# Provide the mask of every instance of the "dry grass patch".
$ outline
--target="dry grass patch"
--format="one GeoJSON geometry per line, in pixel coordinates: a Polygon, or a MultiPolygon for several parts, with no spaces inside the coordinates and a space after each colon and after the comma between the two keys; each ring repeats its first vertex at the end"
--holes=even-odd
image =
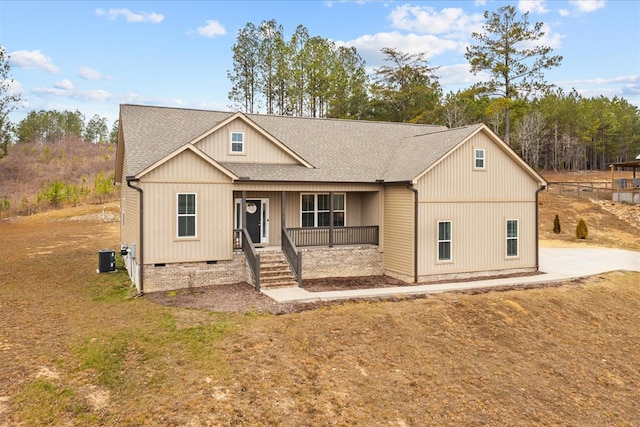
{"type": "MultiPolygon", "coordinates": [[[[547,288],[475,294],[442,294],[419,299],[390,302],[345,302],[306,312],[278,316],[213,312],[158,305],[144,298],[136,298],[119,261],[117,274],[96,274],[99,249],[118,248],[118,223],[94,220],[104,206],[89,206],[0,222],[1,277],[0,380],[0,425],[528,425],[639,425],[640,353],[640,274],[619,272],[547,288]]],[[[593,211],[570,205],[586,217],[590,227],[589,244],[614,244],[599,233],[597,215],[623,239],[628,239],[628,225],[608,218],[606,211],[593,211]]],[[[543,200],[542,217],[555,201],[543,200]]]]}

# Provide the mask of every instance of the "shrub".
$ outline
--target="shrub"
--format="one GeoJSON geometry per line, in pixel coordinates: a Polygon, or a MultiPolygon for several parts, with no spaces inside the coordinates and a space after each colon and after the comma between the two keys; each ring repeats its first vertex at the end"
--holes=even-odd
{"type": "Polygon", "coordinates": [[[576,238],[581,239],[586,239],[588,235],[588,230],[587,225],[583,218],[580,218],[577,224],[576,229],[576,238]]]}
{"type": "Polygon", "coordinates": [[[559,234],[561,232],[561,228],[560,221],[558,215],[555,215],[555,217],[553,223],[553,231],[555,234],[559,234]]]}

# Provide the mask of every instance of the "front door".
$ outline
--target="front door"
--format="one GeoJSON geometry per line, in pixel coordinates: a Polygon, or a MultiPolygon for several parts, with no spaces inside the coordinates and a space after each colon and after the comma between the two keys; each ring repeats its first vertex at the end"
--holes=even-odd
{"type": "MultiPolygon", "coordinates": [[[[269,220],[268,215],[268,199],[247,199],[245,207],[246,213],[246,228],[250,236],[253,243],[258,244],[268,244],[268,224],[269,220]]],[[[242,211],[240,211],[241,199],[236,199],[236,212],[235,216],[236,220],[236,228],[240,228],[242,211]]]]}
{"type": "Polygon", "coordinates": [[[246,200],[246,220],[247,222],[246,227],[253,243],[261,243],[261,219],[262,215],[261,202],[260,200],[246,200]]]}

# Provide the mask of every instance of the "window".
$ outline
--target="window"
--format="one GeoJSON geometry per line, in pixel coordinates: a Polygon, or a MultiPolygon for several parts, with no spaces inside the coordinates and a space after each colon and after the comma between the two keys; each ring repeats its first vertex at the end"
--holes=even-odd
{"type": "Polygon", "coordinates": [[[438,261],[451,261],[452,257],[451,247],[452,245],[452,221],[438,221],[438,261]]]}
{"type": "Polygon", "coordinates": [[[512,220],[506,220],[506,257],[518,257],[519,237],[519,227],[518,220],[512,220]]]}
{"type": "Polygon", "coordinates": [[[179,193],[177,196],[177,237],[196,237],[196,193],[179,193]]]}
{"type": "MultiPolygon", "coordinates": [[[[330,194],[303,194],[301,201],[301,223],[302,227],[326,227],[330,226],[331,209],[330,202],[330,194]]],[[[345,227],[345,194],[333,194],[333,226],[341,227],[345,227]]]]}
{"type": "Polygon", "coordinates": [[[244,153],[244,133],[240,132],[232,132],[231,135],[231,153],[244,153]]]}
{"type": "Polygon", "coordinates": [[[485,150],[483,149],[475,149],[474,152],[475,153],[474,158],[474,169],[485,169],[485,150]]]}

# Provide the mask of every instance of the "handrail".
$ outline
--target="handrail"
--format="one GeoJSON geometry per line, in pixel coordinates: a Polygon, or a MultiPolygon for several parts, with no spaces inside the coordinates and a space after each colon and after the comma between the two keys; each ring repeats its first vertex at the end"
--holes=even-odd
{"type": "Polygon", "coordinates": [[[260,255],[257,251],[246,228],[242,228],[242,248],[244,252],[250,267],[254,275],[255,281],[255,290],[259,292],[260,290],[260,255]]]}
{"type": "Polygon", "coordinates": [[[302,255],[289,235],[286,228],[282,227],[281,242],[282,250],[292,269],[296,277],[298,287],[302,287],[302,255]]]}
{"type": "Polygon", "coordinates": [[[301,247],[308,246],[324,246],[345,245],[372,244],[379,245],[379,226],[349,226],[347,227],[336,227],[332,228],[328,227],[308,227],[287,228],[287,232],[290,233],[292,240],[296,245],[301,247]]]}

